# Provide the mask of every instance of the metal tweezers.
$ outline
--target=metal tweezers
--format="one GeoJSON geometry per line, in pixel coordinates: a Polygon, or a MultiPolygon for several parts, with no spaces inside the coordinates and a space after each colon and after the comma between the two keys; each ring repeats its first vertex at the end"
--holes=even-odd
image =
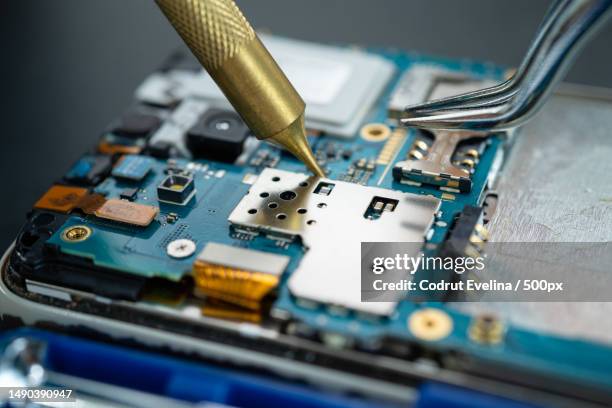
{"type": "Polygon", "coordinates": [[[523,124],[535,114],[570,67],[576,58],[578,53],[612,14],[612,0],[556,0],[549,9],[521,65],[510,79],[496,86],[459,95],[407,107],[401,121],[406,126],[430,129],[455,129],[488,131],[512,128],[523,124]]]}

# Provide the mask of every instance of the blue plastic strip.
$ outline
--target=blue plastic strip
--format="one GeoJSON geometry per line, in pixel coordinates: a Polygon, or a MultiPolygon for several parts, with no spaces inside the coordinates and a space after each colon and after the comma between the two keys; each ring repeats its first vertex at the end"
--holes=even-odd
{"type": "Polygon", "coordinates": [[[420,387],[419,397],[414,408],[541,408],[538,406],[519,402],[504,398],[478,392],[458,387],[437,383],[426,383],[420,387]]]}
{"type": "Polygon", "coordinates": [[[5,344],[18,337],[27,337],[41,340],[47,342],[47,353],[45,365],[49,370],[65,374],[192,402],[211,402],[246,408],[251,408],[285,406],[295,408],[346,408],[391,407],[387,404],[317,391],[309,387],[237,372],[204,364],[186,362],[178,359],[112,345],[27,328],[0,334],[0,351],[5,344]]]}

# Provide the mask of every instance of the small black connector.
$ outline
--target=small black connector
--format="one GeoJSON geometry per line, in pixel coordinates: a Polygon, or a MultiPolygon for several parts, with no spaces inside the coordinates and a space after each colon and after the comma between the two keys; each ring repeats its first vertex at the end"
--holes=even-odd
{"type": "Polygon", "coordinates": [[[195,187],[193,177],[176,174],[170,174],[165,178],[157,188],[158,200],[162,202],[181,205],[185,205],[193,196],[195,193],[195,187]]]}

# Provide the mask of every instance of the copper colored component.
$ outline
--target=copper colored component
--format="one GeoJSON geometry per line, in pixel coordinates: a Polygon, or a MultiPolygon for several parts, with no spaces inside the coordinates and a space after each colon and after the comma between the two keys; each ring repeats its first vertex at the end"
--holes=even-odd
{"type": "Polygon", "coordinates": [[[76,208],[80,209],[86,214],[94,214],[97,209],[98,209],[107,201],[105,197],[100,194],[93,193],[85,196],[78,202],[76,208]]]}
{"type": "Polygon", "coordinates": [[[402,129],[396,129],[392,132],[390,137],[381,150],[377,159],[376,162],[378,164],[386,165],[392,162],[398,153],[399,150],[402,146],[406,138],[407,134],[406,130],[402,129]]]}
{"type": "Polygon", "coordinates": [[[74,226],[67,228],[69,229],[64,230],[61,236],[64,241],[73,242],[80,242],[88,239],[90,235],[91,237],[92,231],[88,226],[81,225],[74,226]]]}
{"type": "Polygon", "coordinates": [[[475,342],[489,345],[501,343],[505,334],[505,326],[500,319],[493,315],[485,314],[473,318],[468,330],[468,334],[471,340],[475,342]]]}
{"type": "Polygon", "coordinates": [[[411,333],[418,339],[428,341],[437,341],[445,338],[453,331],[453,320],[448,314],[440,309],[432,308],[425,308],[414,311],[410,316],[408,322],[408,327],[411,333]]]}
{"type": "Polygon", "coordinates": [[[386,125],[382,123],[370,123],[363,126],[360,131],[361,137],[367,141],[378,142],[386,140],[391,134],[391,129],[386,125]]]}
{"type": "Polygon", "coordinates": [[[159,211],[160,210],[156,207],[135,203],[129,201],[117,199],[109,199],[99,208],[94,211],[95,216],[105,219],[140,226],[147,226],[152,222],[159,211]]]}
{"type": "Polygon", "coordinates": [[[279,277],[265,273],[246,271],[219,265],[215,265],[200,261],[196,261],[193,266],[193,274],[198,292],[210,298],[214,298],[235,305],[255,311],[260,309],[263,298],[279,284],[279,277]]]}
{"type": "Polygon", "coordinates": [[[260,323],[262,319],[261,313],[257,311],[254,311],[236,306],[228,303],[212,299],[207,299],[205,304],[202,310],[202,314],[205,316],[216,318],[256,323],[260,323]]]}
{"type": "Polygon", "coordinates": [[[88,190],[84,188],[59,185],[53,185],[34,205],[35,208],[49,210],[64,213],[68,213],[78,206],[79,202],[88,194],[88,190]]]}
{"type": "Polygon", "coordinates": [[[114,154],[138,154],[142,152],[142,147],[138,146],[129,146],[116,144],[112,144],[105,142],[100,142],[98,145],[98,151],[103,154],[113,155],[114,154]]]}

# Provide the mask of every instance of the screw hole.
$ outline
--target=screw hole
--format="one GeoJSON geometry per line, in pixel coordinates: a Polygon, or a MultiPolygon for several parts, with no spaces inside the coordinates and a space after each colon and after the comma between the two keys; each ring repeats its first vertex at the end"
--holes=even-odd
{"type": "Polygon", "coordinates": [[[272,202],[268,204],[268,207],[272,209],[279,207],[277,206],[279,205],[275,202],[272,202]]]}
{"type": "Polygon", "coordinates": [[[274,182],[276,182],[280,181],[280,177],[276,176],[272,178],[273,183],[274,182]]]}
{"type": "Polygon", "coordinates": [[[308,220],[307,223],[307,225],[312,225],[316,224],[316,220],[308,220]]]}
{"type": "Polygon", "coordinates": [[[316,205],[318,206],[316,207],[320,208],[324,208],[328,205],[325,203],[320,203],[316,205]]]}
{"type": "Polygon", "coordinates": [[[287,215],[283,213],[278,213],[280,214],[277,214],[276,218],[280,220],[283,220],[287,218],[287,215]]]}
{"type": "Polygon", "coordinates": [[[303,214],[307,213],[307,209],[303,208],[299,208],[297,211],[297,213],[302,214],[303,214]]]}
{"type": "Polygon", "coordinates": [[[262,192],[261,194],[260,192],[260,197],[264,198],[269,197],[270,194],[267,192],[262,192]]]}
{"type": "Polygon", "coordinates": [[[257,209],[251,208],[253,209],[249,209],[248,212],[250,214],[255,214],[257,213],[257,209]]]}
{"type": "Polygon", "coordinates": [[[309,185],[308,182],[302,181],[304,182],[300,182],[299,185],[301,187],[307,187],[309,185]]]}
{"type": "Polygon", "coordinates": [[[291,191],[284,191],[278,196],[282,199],[287,201],[295,199],[297,196],[297,194],[295,192],[291,191]]]}

